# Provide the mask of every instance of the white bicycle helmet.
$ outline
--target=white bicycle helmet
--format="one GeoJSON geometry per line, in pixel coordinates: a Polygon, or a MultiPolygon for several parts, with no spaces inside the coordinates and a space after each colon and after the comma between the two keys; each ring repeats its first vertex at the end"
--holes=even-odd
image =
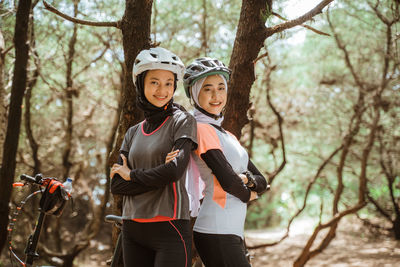
{"type": "Polygon", "coordinates": [[[229,81],[231,70],[225,66],[222,62],[217,59],[206,57],[197,59],[186,68],[185,74],[183,78],[185,93],[190,99],[190,88],[194,83],[202,78],[210,75],[219,74],[224,76],[227,82],[229,81]]]}
{"type": "Polygon", "coordinates": [[[181,80],[183,76],[185,69],[184,65],[178,56],[166,49],[159,47],[151,48],[147,50],[143,50],[139,53],[134,62],[133,69],[133,81],[136,86],[136,79],[139,74],[145,71],[150,70],[158,69],[167,70],[172,72],[177,75],[177,80],[181,80]]]}

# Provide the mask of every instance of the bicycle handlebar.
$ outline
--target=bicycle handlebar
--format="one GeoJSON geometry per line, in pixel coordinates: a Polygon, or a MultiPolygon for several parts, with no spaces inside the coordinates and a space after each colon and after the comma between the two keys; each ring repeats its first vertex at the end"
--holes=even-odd
{"type": "Polygon", "coordinates": [[[41,185],[43,183],[43,179],[41,178],[43,178],[42,174],[39,174],[35,175],[35,177],[30,176],[25,174],[21,174],[23,175],[20,175],[20,179],[29,183],[35,183],[41,185]]]}

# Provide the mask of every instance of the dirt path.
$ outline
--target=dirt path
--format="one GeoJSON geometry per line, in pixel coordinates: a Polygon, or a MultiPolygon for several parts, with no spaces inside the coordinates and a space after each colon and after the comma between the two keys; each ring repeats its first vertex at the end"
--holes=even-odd
{"type": "MultiPolygon", "coordinates": [[[[306,266],[319,267],[400,267],[400,241],[396,241],[389,236],[372,234],[356,220],[340,222],[336,237],[324,251],[309,261],[306,266]]],[[[312,222],[304,221],[293,225],[293,231],[288,238],[281,243],[279,245],[250,251],[254,258],[252,262],[253,267],[266,267],[270,266],[279,267],[293,266],[293,263],[301,252],[313,229],[311,228],[312,222]]],[[[262,244],[277,240],[285,233],[281,231],[246,231],[246,241],[251,245],[262,244]]],[[[316,241],[315,244],[320,244],[316,241]]]]}

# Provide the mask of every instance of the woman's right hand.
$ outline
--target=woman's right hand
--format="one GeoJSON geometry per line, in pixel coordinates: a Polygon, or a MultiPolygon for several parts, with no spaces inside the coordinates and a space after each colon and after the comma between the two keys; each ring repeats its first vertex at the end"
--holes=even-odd
{"type": "Polygon", "coordinates": [[[178,156],[179,150],[180,149],[173,151],[171,151],[171,152],[167,154],[166,158],[165,163],[166,164],[173,160],[178,156]]]}
{"type": "Polygon", "coordinates": [[[131,171],[128,166],[126,157],[122,154],[120,155],[123,161],[123,165],[120,165],[116,163],[114,164],[113,165],[110,172],[110,178],[112,179],[117,172],[124,180],[129,181],[131,180],[130,175],[130,171],[131,171]]]}

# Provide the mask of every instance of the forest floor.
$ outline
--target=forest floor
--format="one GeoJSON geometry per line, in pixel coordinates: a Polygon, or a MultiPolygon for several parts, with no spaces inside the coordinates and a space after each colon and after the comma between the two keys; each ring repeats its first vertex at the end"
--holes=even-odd
{"type": "MultiPolygon", "coordinates": [[[[397,241],[386,233],[380,233],[372,232],[358,220],[354,218],[341,221],[337,230],[336,236],[325,250],[307,262],[306,266],[317,267],[400,267],[400,241],[397,241]]],[[[293,266],[293,263],[300,254],[313,231],[312,222],[305,220],[292,225],[289,237],[276,246],[262,248],[254,250],[250,250],[250,254],[254,257],[252,261],[252,267],[266,267],[270,266],[279,267],[293,266]]],[[[277,230],[259,230],[246,232],[246,242],[250,245],[266,244],[280,239],[284,234],[285,230],[279,229],[277,230]]],[[[312,248],[316,248],[322,238],[317,239],[312,248]]],[[[318,236],[322,236],[327,232],[321,232],[318,236]]]]}
{"type": "MultiPolygon", "coordinates": [[[[351,216],[342,220],[339,224],[336,236],[326,249],[321,253],[309,261],[305,266],[312,267],[400,267],[400,241],[397,241],[386,233],[382,233],[372,232],[356,218],[351,216]]],[[[313,222],[308,220],[299,220],[293,222],[289,237],[276,246],[268,247],[249,251],[253,257],[252,264],[253,267],[291,267],[302,250],[313,231],[313,222]]],[[[245,232],[247,245],[255,245],[268,243],[279,240],[284,234],[287,229],[280,228],[276,229],[250,230],[245,232]]],[[[98,247],[97,253],[94,245],[88,256],[79,257],[86,263],[81,262],[80,266],[105,266],[104,260],[109,257],[109,246],[104,246],[98,247]]],[[[319,236],[322,236],[325,232],[321,232],[319,236]]],[[[322,240],[318,237],[316,241],[322,240]]],[[[315,242],[315,246],[319,243],[315,242]]]]}
{"type": "MultiPolygon", "coordinates": [[[[305,266],[312,267],[400,267],[400,241],[397,241],[386,233],[382,233],[372,232],[357,219],[349,217],[342,220],[339,225],[336,236],[326,249],[308,262],[305,266]]],[[[252,267],[291,267],[296,259],[300,254],[308,239],[313,231],[313,221],[303,220],[299,219],[293,223],[289,237],[276,246],[262,248],[254,250],[250,250],[250,254],[254,257],[252,261],[252,267]]],[[[110,239],[111,231],[111,227],[106,227],[102,233],[102,240],[92,240],[90,248],[80,255],[76,260],[74,266],[84,267],[101,266],[107,266],[105,262],[111,255],[110,239]]],[[[249,230],[245,232],[247,245],[256,245],[269,243],[279,240],[285,233],[286,229],[280,228],[278,229],[249,230]]],[[[9,262],[5,252],[0,262],[0,267],[7,267],[9,262]]],[[[318,245],[321,238],[317,238],[314,247],[318,245]]],[[[321,236],[326,232],[321,232],[319,236],[321,236]]]]}

